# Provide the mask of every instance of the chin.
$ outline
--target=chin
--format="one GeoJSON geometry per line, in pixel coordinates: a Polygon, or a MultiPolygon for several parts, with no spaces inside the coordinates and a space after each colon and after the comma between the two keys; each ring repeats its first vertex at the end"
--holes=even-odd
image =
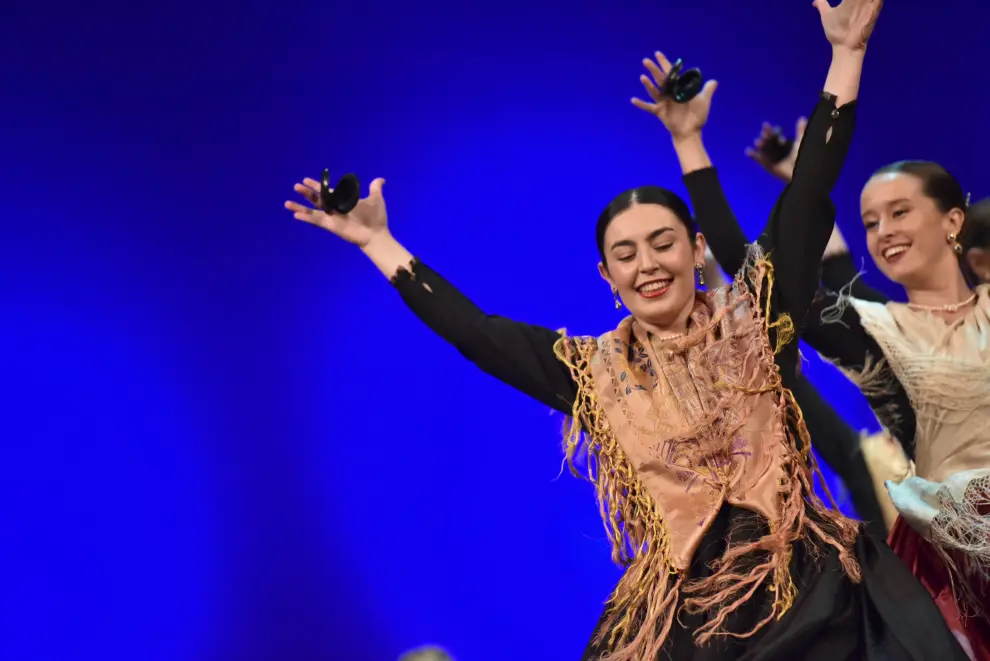
{"type": "Polygon", "coordinates": [[[693,304],[696,292],[693,288],[689,291],[670,292],[661,299],[653,301],[641,300],[634,315],[643,321],[658,326],[666,326],[675,322],[684,311],[686,307],[693,304]]]}
{"type": "Polygon", "coordinates": [[[887,265],[881,270],[884,275],[894,282],[905,287],[909,287],[913,281],[917,281],[919,277],[923,277],[923,269],[911,263],[899,263],[891,265],[887,265]]]}

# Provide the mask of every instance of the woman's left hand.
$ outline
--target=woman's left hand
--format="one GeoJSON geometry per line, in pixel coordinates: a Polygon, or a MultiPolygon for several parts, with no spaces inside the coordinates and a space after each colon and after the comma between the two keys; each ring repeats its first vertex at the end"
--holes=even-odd
{"type": "Polygon", "coordinates": [[[653,102],[649,102],[636,98],[632,98],[632,104],[638,108],[656,116],[664,125],[676,141],[699,133],[707,121],[711,105],[711,100],[717,85],[716,81],[707,81],[698,95],[687,103],[677,103],[671,98],[662,96],[661,90],[666,80],[666,74],[671,70],[671,64],[661,52],[655,52],[656,60],[644,59],[643,63],[650,75],[641,75],[640,80],[653,102]]]}
{"type": "Polygon", "coordinates": [[[829,42],[836,48],[841,48],[853,51],[865,51],[883,5],[883,0],[842,0],[837,7],[831,7],[829,0],[815,0],[813,4],[819,10],[824,31],[829,42]]]}

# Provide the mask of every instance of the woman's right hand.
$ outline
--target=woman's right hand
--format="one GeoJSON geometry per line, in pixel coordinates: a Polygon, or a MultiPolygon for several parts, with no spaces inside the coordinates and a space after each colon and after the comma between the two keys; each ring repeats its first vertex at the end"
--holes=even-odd
{"type": "Polygon", "coordinates": [[[764,123],[761,132],[755,140],[752,147],[746,149],[746,155],[759,164],[769,173],[788,184],[792,177],[797,157],[807,124],[807,119],[802,117],[797,120],[793,145],[787,156],[778,163],[774,163],[766,157],[764,150],[765,145],[772,140],[782,140],[780,131],[771,127],[770,123],[764,123]]]}
{"type": "Polygon", "coordinates": [[[285,201],[285,208],[293,212],[296,219],[318,226],[357,246],[364,248],[375,238],[388,233],[386,205],[381,191],[386,180],[379,178],[370,183],[368,197],[361,199],[354,208],[347,214],[328,213],[320,208],[320,182],[306,177],[303,182],[295,185],[294,190],[305,198],[311,207],[291,201],[285,201]]]}
{"type": "Polygon", "coordinates": [[[653,102],[648,102],[635,97],[630,101],[636,107],[657,117],[665,126],[675,141],[698,135],[708,119],[712,98],[718,83],[712,80],[707,81],[698,95],[686,103],[677,103],[672,98],[664,96],[661,91],[666,82],[666,77],[672,67],[668,59],[659,51],[655,53],[656,61],[644,58],[643,63],[650,75],[640,75],[640,81],[653,102]]]}

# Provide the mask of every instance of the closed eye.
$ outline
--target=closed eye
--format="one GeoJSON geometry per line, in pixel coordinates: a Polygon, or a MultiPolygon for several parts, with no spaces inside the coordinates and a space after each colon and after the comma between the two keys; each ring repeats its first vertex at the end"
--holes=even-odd
{"type": "Polygon", "coordinates": [[[654,249],[659,252],[662,252],[670,249],[674,244],[672,243],[665,243],[665,244],[654,246],[654,249]]]}

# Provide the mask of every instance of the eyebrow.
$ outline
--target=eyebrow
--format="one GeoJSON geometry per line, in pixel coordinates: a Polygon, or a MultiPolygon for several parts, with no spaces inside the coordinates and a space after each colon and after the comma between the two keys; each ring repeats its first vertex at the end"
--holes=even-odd
{"type": "Polygon", "coordinates": [[[911,202],[908,198],[898,198],[897,199],[891,200],[881,205],[888,207],[911,202]]]}
{"type": "MultiPolygon", "coordinates": [[[[626,239],[624,240],[616,241],[610,246],[610,250],[613,250],[619,247],[634,247],[636,243],[632,240],[626,239]]],[[[651,241],[668,232],[672,232],[673,228],[669,227],[665,227],[654,231],[647,237],[647,241],[651,241]]]]}

